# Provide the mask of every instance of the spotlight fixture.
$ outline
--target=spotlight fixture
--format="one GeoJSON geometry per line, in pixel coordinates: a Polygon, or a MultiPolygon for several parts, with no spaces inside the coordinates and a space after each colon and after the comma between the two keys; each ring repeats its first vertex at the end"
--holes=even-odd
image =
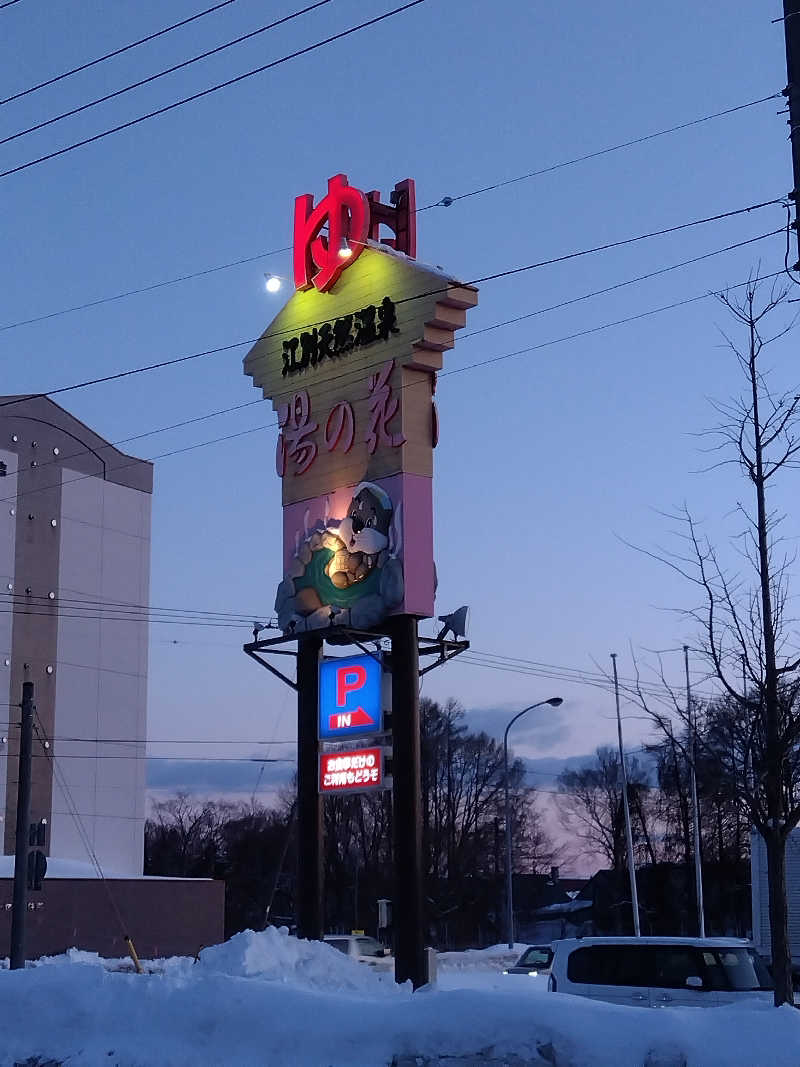
{"type": "Polygon", "coordinates": [[[466,637],[468,609],[468,606],[462,606],[452,613],[438,617],[438,621],[442,622],[444,625],[437,637],[437,641],[445,639],[448,632],[452,632],[454,641],[461,637],[466,637]]]}

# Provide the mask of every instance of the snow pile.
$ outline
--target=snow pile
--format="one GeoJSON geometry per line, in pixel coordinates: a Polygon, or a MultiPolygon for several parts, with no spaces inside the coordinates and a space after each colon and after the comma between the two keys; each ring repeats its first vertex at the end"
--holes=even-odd
{"type": "Polygon", "coordinates": [[[514,948],[509,950],[507,942],[480,949],[468,949],[464,951],[442,952],[437,955],[437,962],[439,967],[465,969],[473,969],[498,971],[507,966],[515,964],[524,951],[529,947],[529,943],[515,943],[514,948]]]}
{"type": "Polygon", "coordinates": [[[563,1067],[753,1067],[797,1067],[800,1044],[800,1013],[791,1008],[776,1009],[750,1002],[724,1008],[655,1010],[620,1006],[567,995],[551,994],[520,984],[501,994],[492,989],[489,965],[484,988],[471,984],[479,973],[466,971],[471,988],[427,989],[414,994],[392,986],[329,947],[299,941],[278,930],[248,933],[203,953],[199,964],[190,959],[166,961],[162,973],[139,975],[105,970],[91,954],[68,954],[37,967],[0,972],[0,1067],[8,1067],[33,1057],[81,1067],[217,1067],[222,1064],[239,1067],[388,1067],[394,1058],[450,1056],[449,1063],[509,1063],[563,1067]]]}
{"type": "Polygon", "coordinates": [[[227,942],[202,950],[198,958],[203,973],[226,975],[233,977],[254,978],[295,985],[308,989],[377,995],[396,994],[399,990],[391,976],[381,975],[327,944],[290,937],[286,928],[270,927],[260,932],[248,930],[235,935],[227,942]]]}

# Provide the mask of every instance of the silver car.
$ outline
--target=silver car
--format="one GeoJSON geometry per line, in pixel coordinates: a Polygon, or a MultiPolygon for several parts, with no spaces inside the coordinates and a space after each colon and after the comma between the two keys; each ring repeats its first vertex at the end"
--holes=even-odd
{"type": "Polygon", "coordinates": [[[503,970],[503,974],[520,974],[535,977],[549,974],[554,952],[550,944],[529,946],[523,953],[514,965],[503,970]]]}
{"type": "Polygon", "coordinates": [[[364,935],[343,935],[332,934],[324,936],[324,942],[353,959],[382,971],[390,971],[393,967],[394,962],[389,949],[384,947],[374,938],[364,935]]]}
{"type": "Polygon", "coordinates": [[[565,939],[555,943],[548,988],[551,992],[568,993],[614,1003],[645,1007],[693,1006],[708,1007],[739,1002],[744,999],[772,1000],[773,983],[767,967],[752,945],[745,940],[725,938],[613,937],[590,937],[581,939],[565,939]]]}

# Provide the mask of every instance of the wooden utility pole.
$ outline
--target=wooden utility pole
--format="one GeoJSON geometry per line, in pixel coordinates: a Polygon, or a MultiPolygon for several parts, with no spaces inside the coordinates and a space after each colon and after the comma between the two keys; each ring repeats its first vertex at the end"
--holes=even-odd
{"type": "Polygon", "coordinates": [[[318,684],[322,639],[319,634],[312,633],[299,636],[297,656],[298,732],[297,807],[297,889],[296,902],[297,932],[299,937],[311,939],[323,939],[324,928],[323,810],[319,784],[317,725],[319,693],[318,684]]]}
{"type": "Polygon", "coordinates": [[[783,0],[783,18],[786,52],[787,74],[787,86],[785,93],[788,103],[790,138],[793,168],[793,191],[789,194],[794,204],[794,225],[798,246],[798,260],[794,266],[794,270],[800,270],[800,226],[798,222],[798,212],[800,208],[800,0],[783,0]]]}
{"type": "Polygon", "coordinates": [[[423,888],[421,756],[419,690],[419,659],[417,621],[412,615],[399,615],[391,621],[393,789],[394,869],[393,921],[395,950],[395,977],[398,982],[410,980],[416,989],[427,981],[424,945],[425,922],[423,888]]]}
{"type": "Polygon", "coordinates": [[[33,706],[34,682],[25,681],[22,688],[21,721],[21,733],[18,768],[18,789],[11,933],[10,956],[10,969],[19,969],[25,967],[25,927],[27,915],[27,869],[32,778],[33,706]]]}

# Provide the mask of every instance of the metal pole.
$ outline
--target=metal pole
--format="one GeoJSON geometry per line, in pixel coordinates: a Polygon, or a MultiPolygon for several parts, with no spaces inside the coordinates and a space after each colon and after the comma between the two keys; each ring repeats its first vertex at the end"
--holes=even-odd
{"type": "Polygon", "coordinates": [[[505,875],[506,897],[506,930],[509,949],[513,950],[514,944],[513,913],[513,871],[511,814],[509,790],[508,753],[508,735],[511,728],[517,720],[530,711],[545,705],[556,707],[561,706],[562,700],[559,696],[535,703],[525,708],[511,719],[505,729],[503,742],[504,762],[504,800],[505,822],[505,875]]]}
{"type": "Polygon", "coordinates": [[[421,761],[421,738],[419,700],[419,659],[417,619],[410,615],[400,615],[391,620],[393,790],[394,878],[393,922],[396,982],[411,981],[415,989],[427,982],[424,946],[421,761]]]}
{"type": "Polygon", "coordinates": [[[506,912],[506,927],[508,946],[509,950],[513,950],[514,944],[513,911],[513,883],[512,860],[512,840],[508,764],[508,736],[509,724],[504,735],[504,787],[505,853],[506,912]]]}
{"type": "Polygon", "coordinates": [[[27,868],[32,777],[33,706],[34,684],[26,680],[22,685],[21,730],[18,770],[18,786],[12,916],[10,952],[10,969],[19,969],[25,967],[25,929],[27,913],[27,868]]]}
{"type": "Polygon", "coordinates": [[[358,859],[356,856],[354,867],[354,923],[353,927],[354,931],[359,928],[358,915],[358,884],[359,880],[358,875],[359,868],[358,867],[358,859]]]}
{"type": "Polygon", "coordinates": [[[619,695],[619,690],[616,659],[616,653],[611,653],[615,692],[619,753],[621,770],[623,799],[626,832],[627,856],[631,894],[634,931],[636,937],[641,937],[640,928],[638,898],[633,850],[633,844],[628,795],[627,777],[624,754],[619,695]]]}
{"type": "Polygon", "coordinates": [[[687,713],[690,736],[690,778],[693,815],[694,859],[699,935],[702,939],[705,935],[703,888],[700,841],[700,825],[696,778],[696,725],[692,709],[688,653],[688,646],[683,646],[685,664],[687,713]]]}
{"type": "Polygon", "coordinates": [[[310,939],[322,939],[324,932],[323,873],[323,810],[318,779],[318,692],[319,664],[322,646],[322,637],[312,633],[298,637],[297,668],[298,708],[297,834],[297,900],[296,907],[298,936],[310,939]]]}
{"type": "MultiPolygon", "coordinates": [[[[788,102],[790,136],[793,170],[793,191],[789,194],[794,203],[794,225],[800,252],[800,226],[798,222],[800,207],[800,0],[783,0],[784,25],[787,73],[787,87],[786,94],[788,102]]],[[[800,255],[793,269],[800,270],[800,255]]]]}

